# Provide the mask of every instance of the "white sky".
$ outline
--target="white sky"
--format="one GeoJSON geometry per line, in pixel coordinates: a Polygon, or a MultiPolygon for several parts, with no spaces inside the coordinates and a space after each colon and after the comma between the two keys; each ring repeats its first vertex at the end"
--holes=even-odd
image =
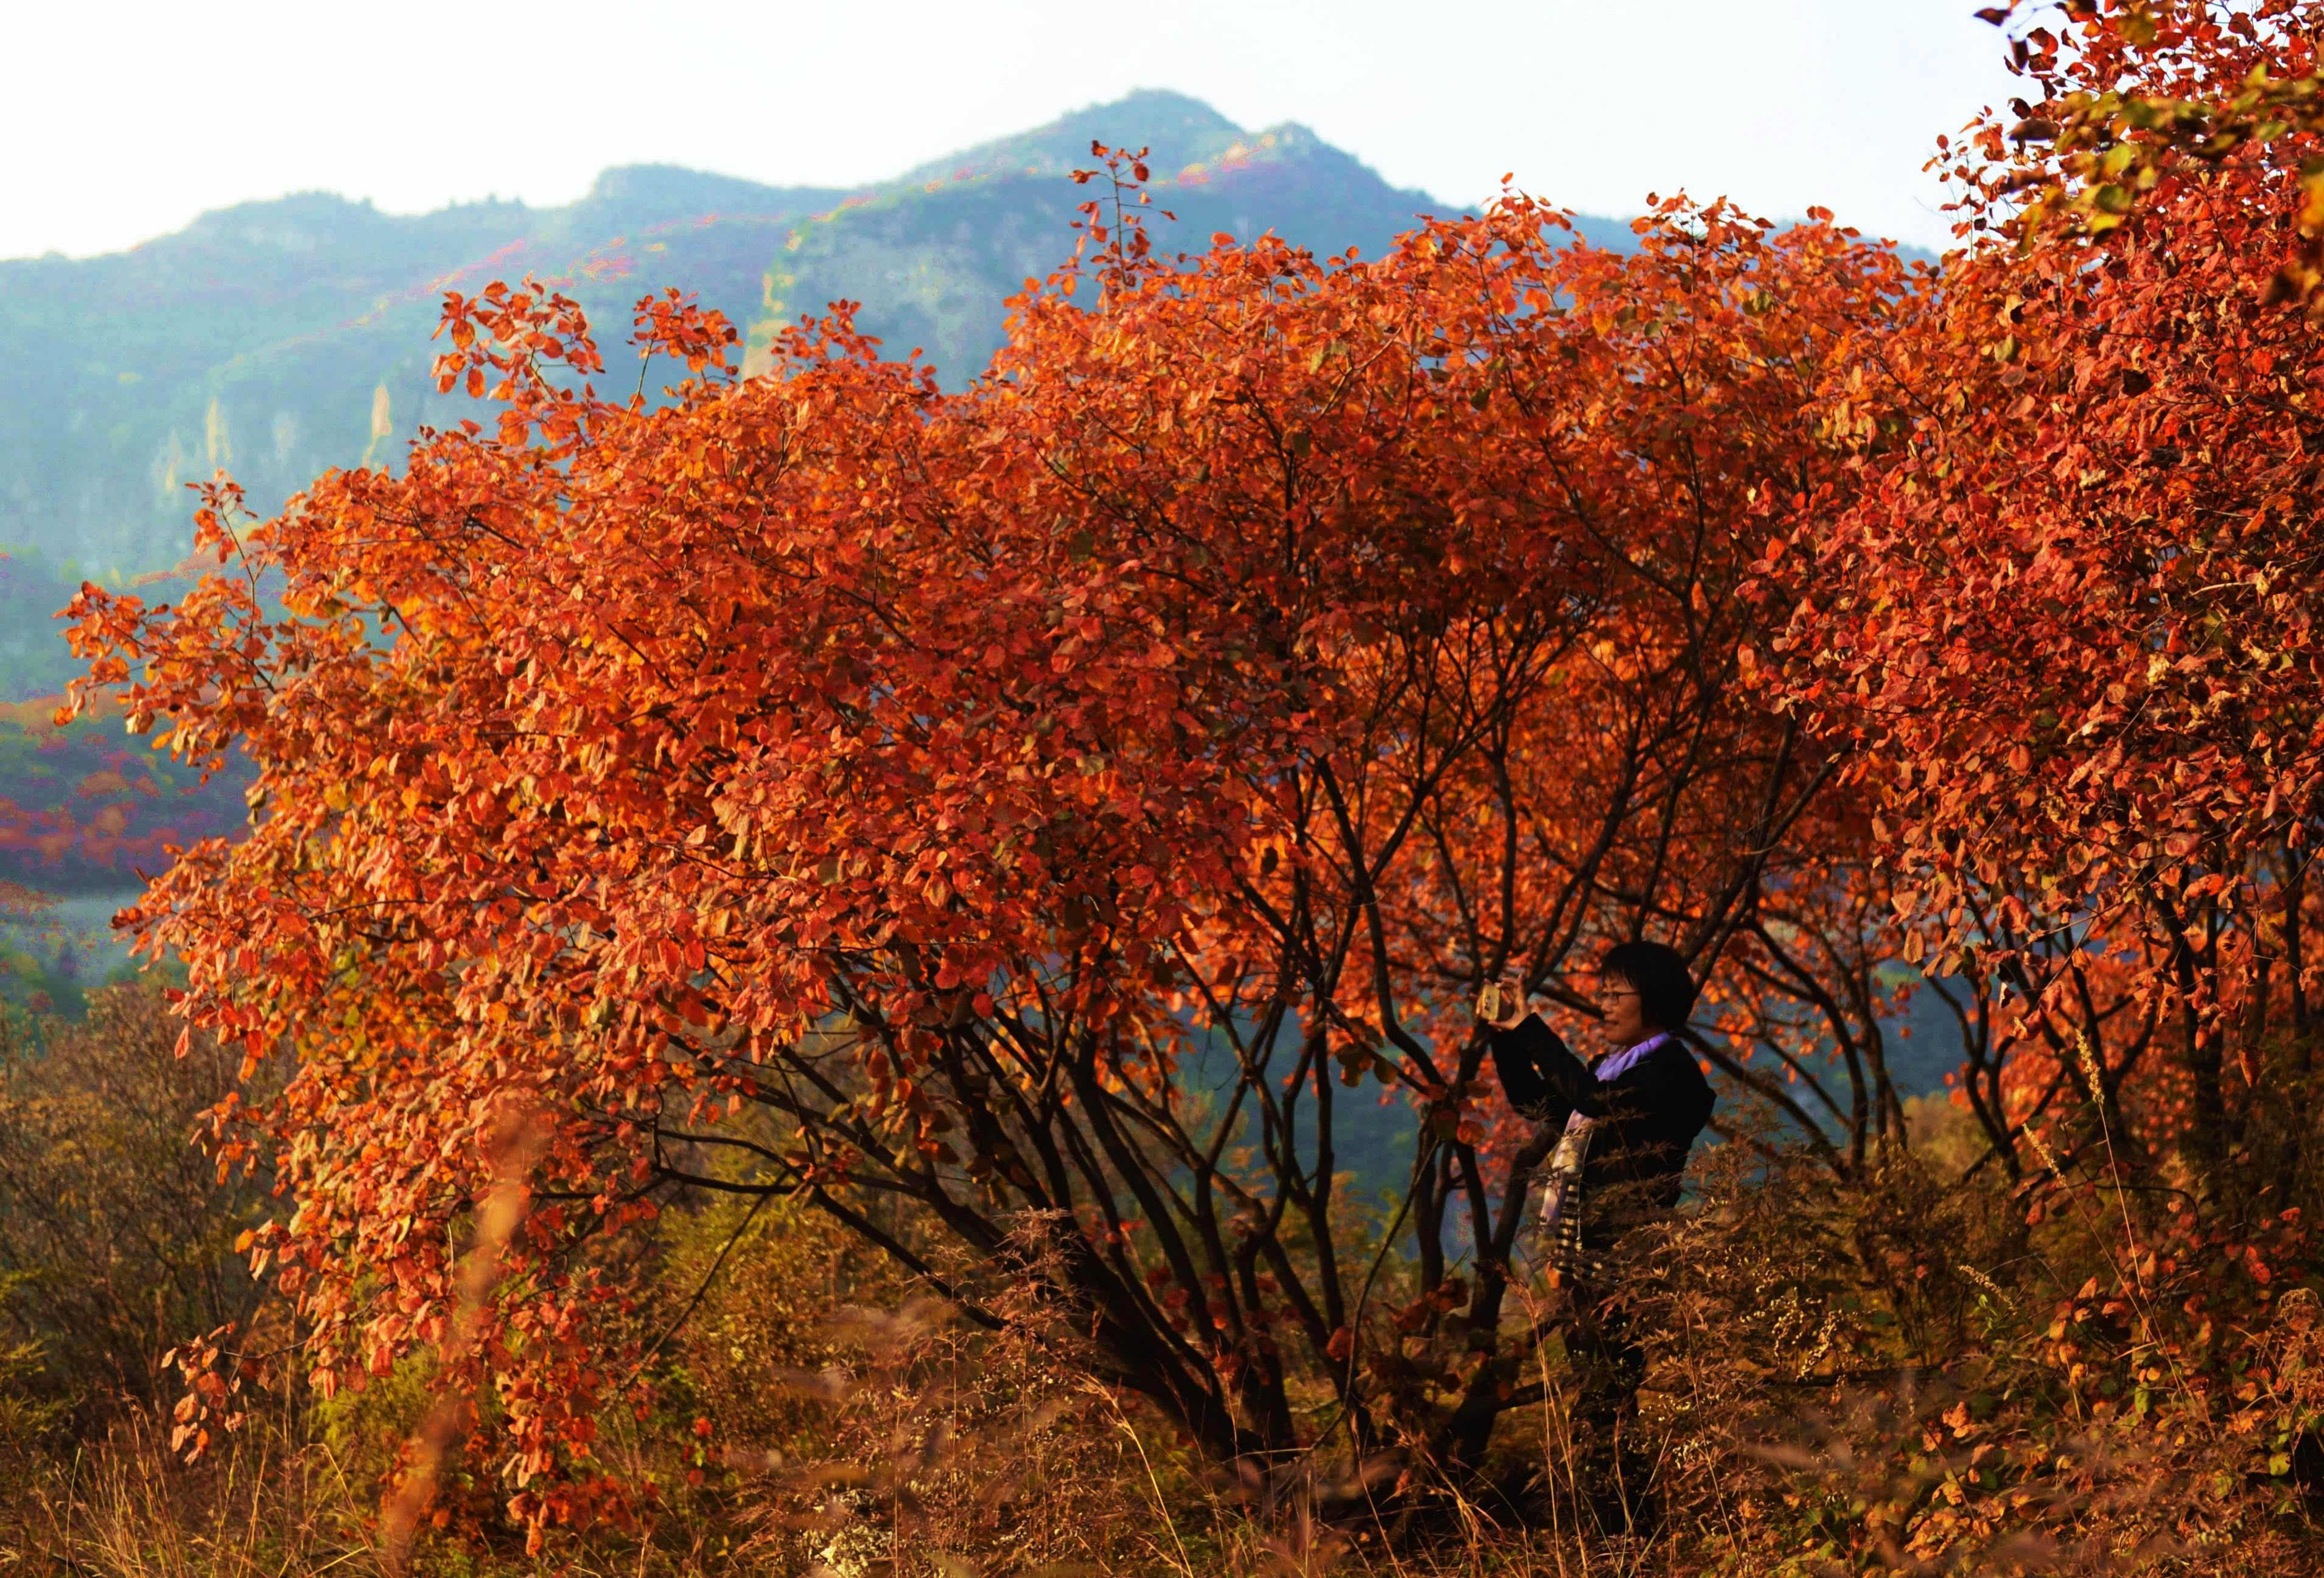
{"type": "Polygon", "coordinates": [[[1139,11],[1044,0],[553,0],[539,6],[347,5],[344,0],[1,0],[0,256],[117,250],[235,201],[322,188],[409,212],[493,193],[541,204],[570,201],[604,165],[665,161],[776,183],[856,185],[1142,86],[1201,97],[1249,127],[1299,120],[1399,183],[1462,204],[1493,192],[1504,170],[1537,196],[1591,212],[1634,213],[1649,189],[1730,196],[1758,212],[1788,217],[1821,201],[1863,228],[1938,247],[1948,240],[1934,182],[1920,171],[1934,137],[2012,92],[1997,30],[1972,18],[1978,0],[1184,0],[1139,11]]]}

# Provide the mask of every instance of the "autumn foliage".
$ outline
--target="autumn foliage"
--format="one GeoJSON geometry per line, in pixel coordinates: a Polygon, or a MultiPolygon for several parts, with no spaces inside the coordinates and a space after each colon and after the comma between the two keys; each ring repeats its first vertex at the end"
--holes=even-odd
{"type": "Polygon", "coordinates": [[[2311,245],[2310,134],[2280,124],[2272,141],[2234,131],[2271,74],[2313,82],[2312,6],[2106,6],[2065,41],[2036,29],[2023,60],[2039,101],[1975,132],[1960,173],[1979,244],[1955,259],[1928,329],[1878,371],[1911,427],[1860,505],[1813,545],[1816,589],[1788,639],[1801,703],[1870,746],[1859,771],[1879,780],[1904,906],[1928,923],[1944,959],[2014,989],[2032,1062],[1987,1114],[1997,1140],[2074,1105],[2086,1063],[2103,1089],[2084,1101],[2134,1101],[2144,1139],[2184,1141],[2207,1173],[2224,1168],[2263,1092],[2297,1089],[2309,1073],[2318,916],[2307,876],[2324,777],[2311,499],[2324,431],[2313,409],[2318,319],[2287,282],[2311,245]]]}
{"type": "MultiPolygon", "coordinates": [[[[2190,143],[2190,102],[2232,98],[2256,62],[2314,78],[2304,6],[2105,5],[2019,47],[2039,97],[1960,145],[1965,247],[1933,272],[1816,216],[1783,230],[1723,208],[1661,203],[1620,255],[1574,243],[1558,212],[1514,194],[1368,261],[1222,238],[1194,258],[1150,251],[1134,159],[1107,158],[1074,261],[1019,296],[995,366],[958,392],[856,330],[846,302],[787,332],[765,376],[728,374],[729,325],[673,295],[640,303],[633,338],[663,398],[621,394],[576,305],[529,285],[447,298],[438,380],[488,402],[389,470],[332,472],[265,523],[215,485],[199,525],[222,569],[170,606],[88,587],[73,608],[91,680],[183,760],[252,764],[250,830],[187,848],[132,918],[189,970],[182,1012],[288,1083],[211,1116],[220,1158],[273,1168],[288,1206],[248,1247],[296,1310],[324,1394],[433,1353],[452,1399],[439,1435],[471,1439],[531,1525],[637,1511],[595,1445],[608,1411],[647,1406],[657,1384],[635,1250],[659,1212],[723,1195],[811,1204],[987,1328],[1064,1317],[1093,1378],[1152,1409],[1206,1454],[1333,1511],[1484,1486],[1528,1505],[1496,1441],[1554,1392],[1520,1243],[1529,1169],[1544,1152],[1488,1081],[1467,1009],[1480,983],[1510,976],[1573,1016],[1604,945],[1646,933],[1676,941],[1709,980],[1701,1055],[1727,1082],[1726,1129],[1831,1190],[1895,1188],[1910,1125],[1887,1059],[1906,959],[1957,1007],[1969,1057],[1958,1086],[2013,1194],[1998,1256],[2046,1220],[2123,1241],[2043,1347],[2083,1425],[2164,1382],[2201,1399],[2265,1368],[2205,1313],[2225,1255],[2256,1309],[2299,1257],[2319,905],[2304,876],[2324,780],[2318,689],[2306,131],[2190,143]],[[1359,1103],[1412,1114],[1411,1166],[1384,1203],[1355,1186],[1340,1147],[1359,1103]]],[[[1868,1215],[1844,1240],[1895,1310],[1955,1330],[1992,1278],[1868,1215]]],[[[180,1410],[189,1446],[230,1424],[244,1377],[222,1356],[180,1410]]],[[[1987,1518],[1923,1523],[1923,1552],[2034,1506],[2033,1491],[1987,1518]]],[[[2029,1433],[2024,1484],[2054,1472],[2029,1433]]]]}

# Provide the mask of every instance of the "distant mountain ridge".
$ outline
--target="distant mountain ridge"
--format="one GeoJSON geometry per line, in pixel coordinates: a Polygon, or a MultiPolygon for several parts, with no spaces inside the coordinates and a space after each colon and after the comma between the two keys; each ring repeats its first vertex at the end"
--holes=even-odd
{"type": "MultiPolygon", "coordinates": [[[[609,350],[623,338],[635,296],[669,285],[693,291],[764,342],[770,328],[844,296],[862,303],[862,322],[898,351],[923,346],[950,384],[973,376],[1001,341],[1002,300],[1071,250],[1070,219],[1086,192],[1063,178],[1088,160],[1090,142],[1150,149],[1157,200],[1181,217],[1156,235],[1162,247],[1201,248],[1215,230],[1247,237],[1269,228],[1299,244],[1377,254],[1438,202],[1396,187],[1297,125],[1252,132],[1179,93],[1143,91],[928,163],[866,190],[774,186],[668,165],[608,169],[580,200],[554,208],[485,200],[407,217],[322,192],[235,205],[122,254],[0,261],[0,354],[23,373],[0,390],[0,546],[18,561],[0,602],[0,670],[14,696],[48,685],[62,657],[15,623],[56,580],[129,577],[177,563],[189,546],[188,482],[229,468],[264,512],[329,466],[392,460],[415,425],[452,414],[428,378],[441,293],[534,272],[582,299],[609,350]]],[[[1626,226],[1590,220],[1587,232],[1627,243],[1626,226]]]]}
{"type": "MultiPolygon", "coordinates": [[[[1176,93],[1147,88],[1113,102],[1074,111],[1031,131],[991,141],[914,168],[899,179],[899,186],[976,176],[1068,176],[1074,169],[1088,168],[1093,141],[1131,151],[1145,147],[1157,181],[1175,182],[1185,171],[1204,168],[1237,150],[1296,146],[1319,141],[1305,128],[1290,123],[1257,132],[1248,131],[1201,101],[1176,93]],[[1135,127],[1135,138],[1122,137],[1125,127],[1135,127]]],[[[1414,191],[1403,194],[1426,201],[1425,194],[1414,191]]]]}

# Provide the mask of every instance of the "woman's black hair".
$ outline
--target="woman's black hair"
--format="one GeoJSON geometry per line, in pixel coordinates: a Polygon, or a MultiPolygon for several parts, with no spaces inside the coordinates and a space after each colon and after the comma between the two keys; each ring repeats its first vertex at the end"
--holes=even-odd
{"type": "Polygon", "coordinates": [[[1675,1033],[1683,1029],[1698,994],[1698,987],[1681,955],[1664,944],[1632,940],[1609,948],[1600,964],[1600,974],[1618,977],[1639,993],[1641,1019],[1653,1029],[1675,1033]]]}

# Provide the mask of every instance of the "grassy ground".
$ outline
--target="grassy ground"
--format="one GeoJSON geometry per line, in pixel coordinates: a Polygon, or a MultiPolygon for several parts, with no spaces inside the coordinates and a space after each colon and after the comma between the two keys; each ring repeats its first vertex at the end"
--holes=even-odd
{"type": "MultiPolygon", "coordinates": [[[[509,1486],[488,1455],[459,1460],[426,1506],[407,1571],[459,1578],[524,1574],[1011,1575],[1029,1573],[1735,1575],[1982,1572],[2324,1574],[2324,1307],[2299,1219],[2088,1174],[2034,1192],[1963,1171],[1977,1149],[1959,1114],[1934,1100],[1915,1107],[1912,1155],[1848,1187],[1724,1147],[1696,1160],[1697,1202],[1627,1273],[1654,1352],[1637,1428],[1657,1463],[1662,1527],[1651,1540],[1584,1538],[1570,1513],[1556,1295],[1531,1288],[1509,1318],[1541,1324],[1550,1403],[1509,1412],[1494,1441],[1494,1477],[1533,1496],[1533,1526],[1449,1494],[1396,1523],[1322,1525],[1304,1510],[1344,1467],[1330,1456],[1238,1479],[1204,1467],[1156,1416],[1083,1379],[1070,1333],[1034,1322],[997,1337],[971,1329],[812,1213],[768,1210],[737,1244],[667,1350],[653,1409],[606,1422],[600,1455],[643,1494],[640,1518],[562,1532],[531,1553],[501,1510],[509,1486]]],[[[433,1397],[425,1370],[408,1368],[327,1403],[293,1383],[263,1397],[244,1427],[190,1466],[167,1450],[172,1398],[150,1362],[166,1335],[255,1316],[254,1337],[288,1348],[296,1336],[222,1268],[232,1232],[263,1204],[263,1182],[222,1187],[180,1145],[202,1074],[176,1060],[149,994],[100,993],[88,1024],[0,1057],[0,1573],[82,1578],[269,1578],[392,1572],[380,1513],[433,1397]]],[[[659,1252],[671,1315],[704,1281],[738,1223],[724,1206],[673,1211],[659,1252]]]]}

